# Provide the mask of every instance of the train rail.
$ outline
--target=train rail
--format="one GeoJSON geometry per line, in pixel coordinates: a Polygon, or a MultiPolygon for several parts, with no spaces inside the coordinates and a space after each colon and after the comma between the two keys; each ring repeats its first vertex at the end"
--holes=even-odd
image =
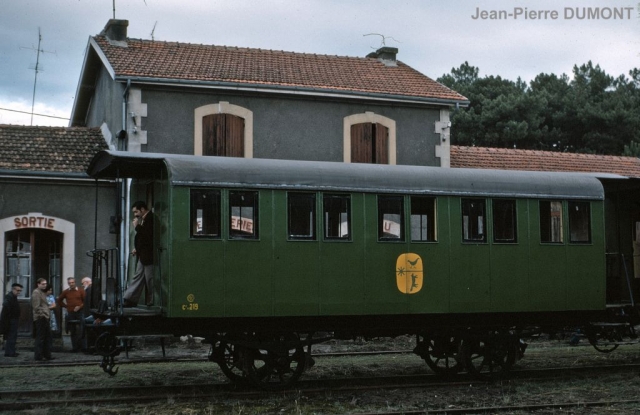
{"type": "MultiPolygon", "coordinates": [[[[133,386],[67,389],[23,390],[0,391],[0,411],[13,411],[44,407],[79,405],[122,405],[140,403],[191,401],[225,397],[237,399],[261,398],[270,394],[226,383],[213,383],[192,384],[133,386]]],[[[329,379],[300,381],[294,390],[280,392],[307,396],[322,395],[328,393],[355,393],[376,390],[390,390],[407,389],[466,388],[484,383],[465,375],[461,375],[451,381],[445,381],[432,374],[412,375],[337,378],[329,379]]],[[[596,375],[613,374],[640,373],[640,364],[570,367],[559,367],[547,369],[531,369],[517,370],[512,373],[511,383],[545,382],[554,379],[565,379],[570,375],[586,378],[596,375]]],[[[523,411],[572,407],[600,407],[610,405],[628,405],[638,403],[640,399],[611,399],[606,401],[543,403],[464,408],[428,409],[428,413],[455,413],[523,411]]],[[[409,411],[405,410],[400,413],[415,414],[427,413],[425,410],[409,411]]],[[[393,414],[399,412],[375,412],[393,414]]]]}

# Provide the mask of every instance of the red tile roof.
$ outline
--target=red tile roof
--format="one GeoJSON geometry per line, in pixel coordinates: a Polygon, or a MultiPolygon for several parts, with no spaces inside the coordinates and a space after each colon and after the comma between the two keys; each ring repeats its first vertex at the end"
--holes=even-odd
{"type": "Polygon", "coordinates": [[[72,127],[74,128],[31,126],[7,125],[0,124],[0,170],[11,170],[47,172],[85,173],[91,159],[98,151],[109,148],[99,128],[72,127]]]}
{"type": "Polygon", "coordinates": [[[398,61],[396,66],[387,66],[376,58],[360,58],[221,46],[153,41],[127,38],[125,46],[110,43],[107,37],[100,35],[93,38],[103,52],[117,77],[136,77],[198,82],[221,82],[245,84],[249,86],[280,87],[292,89],[319,90],[323,92],[346,92],[380,94],[441,100],[468,101],[465,97],[398,61]]]}
{"type": "Polygon", "coordinates": [[[640,158],[631,157],[553,152],[547,151],[525,150],[498,148],[451,146],[450,155],[450,164],[452,168],[468,168],[514,170],[582,172],[605,173],[617,174],[629,177],[640,177],[640,158]]]}

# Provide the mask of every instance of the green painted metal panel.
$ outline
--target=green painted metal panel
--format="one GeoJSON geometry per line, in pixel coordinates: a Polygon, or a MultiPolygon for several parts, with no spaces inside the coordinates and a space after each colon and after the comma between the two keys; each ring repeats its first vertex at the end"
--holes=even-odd
{"type": "Polygon", "coordinates": [[[450,305],[450,271],[449,267],[450,255],[449,246],[450,242],[449,225],[449,197],[439,197],[436,202],[437,242],[426,242],[422,243],[414,242],[409,243],[408,251],[419,254],[423,262],[423,282],[422,289],[416,294],[408,295],[408,310],[412,313],[445,313],[449,311],[450,305]]]}
{"type": "MultiPolygon", "coordinates": [[[[528,311],[531,307],[528,294],[529,284],[529,253],[530,249],[529,232],[529,219],[530,211],[526,200],[517,200],[516,209],[518,219],[516,227],[517,235],[517,243],[491,243],[491,310],[497,312],[528,311]]],[[[491,223],[493,223],[493,211],[491,211],[491,223]]],[[[493,232],[490,236],[493,242],[493,232]]]]}
{"type": "Polygon", "coordinates": [[[321,270],[319,283],[320,291],[320,315],[352,315],[361,313],[365,302],[365,283],[364,279],[365,253],[364,239],[366,231],[364,220],[364,194],[353,194],[351,198],[351,222],[352,241],[326,241],[320,244],[320,266],[321,270]]]}
{"type": "MultiPolygon", "coordinates": [[[[530,215],[530,252],[529,285],[528,289],[531,303],[531,310],[536,311],[555,311],[564,309],[566,300],[566,276],[567,270],[566,255],[566,231],[564,237],[564,243],[541,243],[539,200],[528,200],[530,215]]],[[[566,230],[566,220],[563,225],[564,231],[566,230]]]]}
{"type": "Polygon", "coordinates": [[[275,315],[290,316],[317,315],[319,311],[319,291],[318,284],[320,273],[319,241],[301,240],[288,240],[287,207],[287,191],[274,191],[272,224],[273,228],[273,311],[275,315]]]}
{"type": "MultiPolygon", "coordinates": [[[[224,276],[225,280],[225,316],[268,316],[273,315],[274,293],[272,258],[272,247],[273,229],[270,224],[273,214],[273,192],[269,190],[259,192],[259,240],[245,240],[239,239],[225,240],[224,276]]],[[[223,235],[229,235],[228,205],[224,202],[223,207],[223,235]]]]}
{"type": "Polygon", "coordinates": [[[451,242],[450,247],[451,254],[450,259],[451,268],[450,285],[450,312],[485,312],[491,310],[491,274],[490,247],[488,243],[462,243],[461,199],[457,197],[451,197],[449,206],[451,242]]]}
{"type": "MultiPolygon", "coordinates": [[[[518,244],[495,244],[489,232],[487,244],[462,243],[461,198],[440,196],[437,207],[438,232],[437,243],[410,242],[409,197],[405,197],[405,242],[378,242],[377,217],[377,194],[352,194],[352,241],[324,241],[322,236],[321,193],[317,193],[317,241],[287,241],[287,200],[285,190],[260,190],[260,240],[228,240],[228,202],[223,203],[223,240],[197,240],[189,238],[189,187],[174,187],[171,192],[171,211],[166,218],[172,229],[169,268],[172,280],[167,292],[170,296],[168,314],[174,317],[264,316],[389,314],[410,313],[549,311],[567,309],[598,309],[604,307],[603,202],[591,202],[593,244],[575,246],[567,244],[568,220],[564,220],[565,244],[540,244],[539,200],[518,200],[518,244]],[[405,253],[418,254],[422,259],[424,275],[422,289],[414,294],[404,294],[399,290],[396,279],[396,260],[405,253]],[[184,308],[197,303],[197,310],[184,308]]],[[[487,199],[487,228],[492,229],[491,202],[487,199]]],[[[223,200],[229,191],[222,189],[223,200]]]]}
{"type": "Polygon", "coordinates": [[[604,241],[604,207],[602,202],[590,202],[592,243],[586,244],[568,244],[567,249],[566,261],[569,265],[567,269],[566,288],[566,308],[579,310],[590,309],[604,309],[606,302],[606,279],[604,278],[606,270],[606,263],[604,241]]]}
{"type": "Polygon", "coordinates": [[[223,240],[199,239],[190,239],[190,197],[189,188],[183,187],[173,187],[172,198],[171,226],[173,230],[170,251],[172,266],[171,285],[170,290],[171,294],[168,313],[172,317],[220,317],[225,315],[224,264],[224,244],[223,240]]]}
{"type": "Polygon", "coordinates": [[[364,230],[365,257],[364,280],[365,304],[360,313],[369,314],[399,314],[408,312],[408,302],[407,295],[399,292],[396,281],[396,261],[399,256],[407,252],[407,242],[382,242],[378,241],[377,217],[378,213],[377,202],[377,195],[364,194],[365,205],[364,214],[366,226],[364,230]]]}

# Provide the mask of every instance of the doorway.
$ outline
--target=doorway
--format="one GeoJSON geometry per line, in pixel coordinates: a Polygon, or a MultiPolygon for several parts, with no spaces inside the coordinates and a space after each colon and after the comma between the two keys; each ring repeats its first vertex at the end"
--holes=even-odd
{"type": "MultiPolygon", "coordinates": [[[[20,336],[31,336],[33,328],[32,310],[30,302],[32,293],[39,278],[45,278],[53,289],[53,294],[56,298],[62,291],[62,268],[63,234],[56,231],[35,228],[14,230],[5,233],[5,273],[4,277],[5,285],[3,293],[7,293],[13,283],[20,283],[24,288],[18,299],[21,311],[18,332],[20,336]]],[[[56,321],[60,321],[60,310],[55,309],[56,321]]],[[[60,324],[57,329],[53,336],[60,336],[60,324]]]]}

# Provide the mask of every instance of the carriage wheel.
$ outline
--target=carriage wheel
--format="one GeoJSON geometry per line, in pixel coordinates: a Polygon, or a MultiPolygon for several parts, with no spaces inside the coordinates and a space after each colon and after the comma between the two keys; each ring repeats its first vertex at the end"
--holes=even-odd
{"type": "Polygon", "coordinates": [[[593,326],[586,329],[586,335],[589,342],[596,350],[602,353],[610,353],[617,349],[620,345],[615,342],[622,340],[622,338],[615,328],[607,328],[603,327],[597,328],[593,326]]]}
{"type": "Polygon", "coordinates": [[[432,336],[426,335],[424,336],[418,336],[418,345],[416,348],[418,354],[424,359],[427,364],[437,375],[445,377],[453,375],[461,371],[463,367],[460,354],[461,344],[461,339],[456,336],[445,335],[437,336],[432,336]]]}
{"type": "Polygon", "coordinates": [[[481,336],[468,338],[464,340],[462,347],[465,362],[465,366],[469,374],[479,379],[490,380],[498,379],[506,376],[511,367],[515,362],[518,350],[517,343],[511,335],[496,331],[481,336]]]}
{"type": "Polygon", "coordinates": [[[244,370],[248,378],[259,387],[263,389],[280,389],[288,386],[296,382],[304,371],[305,367],[306,358],[303,347],[299,340],[298,336],[292,334],[284,336],[278,336],[274,338],[265,345],[269,349],[257,348],[246,348],[244,354],[244,370]]]}
{"type": "Polygon", "coordinates": [[[104,357],[109,356],[115,356],[119,354],[119,350],[117,344],[117,340],[116,336],[109,332],[102,332],[98,337],[95,343],[96,353],[104,357]]]}
{"type": "Polygon", "coordinates": [[[241,382],[245,380],[241,355],[240,348],[233,344],[228,343],[224,340],[220,340],[212,345],[209,355],[209,360],[216,362],[224,374],[233,382],[241,382]]]}

